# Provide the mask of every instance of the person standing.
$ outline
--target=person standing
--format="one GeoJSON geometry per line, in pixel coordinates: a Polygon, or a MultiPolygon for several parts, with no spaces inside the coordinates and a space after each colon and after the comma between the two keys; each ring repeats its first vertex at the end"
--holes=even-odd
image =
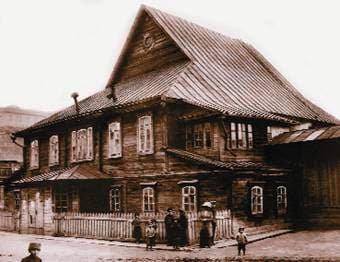
{"type": "Polygon", "coordinates": [[[133,221],[132,220],[133,231],[132,235],[136,242],[137,243],[139,244],[140,242],[142,232],[141,225],[141,221],[138,214],[135,214],[135,217],[133,221]]]}
{"type": "Polygon", "coordinates": [[[146,250],[150,250],[152,251],[155,244],[156,231],[152,222],[150,221],[146,230],[146,235],[145,233],[146,239],[146,250]]]}
{"type": "Polygon", "coordinates": [[[181,230],[182,230],[179,223],[179,219],[178,218],[174,218],[174,219],[171,230],[172,232],[172,243],[174,250],[179,250],[180,241],[181,235],[181,230]]]}
{"type": "Polygon", "coordinates": [[[172,246],[173,245],[172,240],[173,240],[172,233],[172,228],[174,220],[173,210],[172,208],[168,208],[167,210],[167,214],[164,219],[166,234],[167,245],[170,246],[172,246]]]}
{"type": "Polygon", "coordinates": [[[212,206],[212,209],[211,207],[213,217],[212,222],[212,237],[211,244],[214,245],[216,228],[217,227],[216,212],[216,201],[210,201],[210,202],[212,206]]]}
{"type": "Polygon", "coordinates": [[[181,229],[180,234],[180,246],[183,247],[187,245],[188,243],[188,219],[186,214],[184,210],[183,209],[179,209],[179,224],[181,229]]]}
{"type": "Polygon", "coordinates": [[[243,253],[244,256],[246,252],[246,245],[248,242],[247,236],[245,232],[243,227],[240,227],[239,230],[238,235],[237,233],[236,238],[238,249],[238,253],[239,257],[241,254],[241,250],[243,253]]]}
{"type": "Polygon", "coordinates": [[[38,253],[40,252],[41,248],[41,244],[39,243],[30,243],[28,249],[28,253],[29,251],[30,255],[22,259],[21,262],[40,262],[42,261],[41,258],[38,257],[38,253]]]}
{"type": "Polygon", "coordinates": [[[210,247],[212,244],[213,229],[212,228],[213,215],[212,210],[212,204],[209,202],[204,202],[202,205],[202,211],[200,215],[200,219],[202,223],[202,228],[201,232],[206,240],[204,239],[202,239],[203,243],[207,242],[207,243],[203,245],[206,246],[210,247]]]}

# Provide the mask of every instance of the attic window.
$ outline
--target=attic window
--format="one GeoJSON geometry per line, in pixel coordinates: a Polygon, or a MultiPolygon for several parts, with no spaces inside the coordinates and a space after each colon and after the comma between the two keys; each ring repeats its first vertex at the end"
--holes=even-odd
{"type": "Polygon", "coordinates": [[[147,33],[143,36],[143,44],[145,51],[147,51],[151,50],[154,46],[155,42],[154,38],[151,34],[147,33]]]}

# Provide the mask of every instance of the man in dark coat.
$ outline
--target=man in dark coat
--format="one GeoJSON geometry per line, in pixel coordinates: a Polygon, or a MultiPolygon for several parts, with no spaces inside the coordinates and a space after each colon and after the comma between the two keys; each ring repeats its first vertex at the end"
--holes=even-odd
{"type": "Polygon", "coordinates": [[[172,228],[174,221],[173,209],[172,208],[168,208],[167,211],[167,215],[166,215],[164,220],[165,224],[166,234],[167,245],[170,246],[172,246],[173,242],[172,232],[172,228]]]}
{"type": "Polygon", "coordinates": [[[183,209],[179,209],[179,224],[181,229],[180,234],[180,246],[183,247],[187,245],[188,243],[188,238],[187,234],[188,228],[188,219],[186,214],[184,210],[183,209]]]}
{"type": "Polygon", "coordinates": [[[38,256],[39,251],[41,250],[41,246],[40,243],[30,243],[28,249],[30,255],[22,259],[21,262],[40,262],[42,261],[38,256]]]}

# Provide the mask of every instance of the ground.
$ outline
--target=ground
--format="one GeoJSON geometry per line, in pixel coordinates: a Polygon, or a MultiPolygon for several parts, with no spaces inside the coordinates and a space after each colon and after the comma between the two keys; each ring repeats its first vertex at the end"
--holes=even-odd
{"type": "Polygon", "coordinates": [[[57,262],[79,261],[83,262],[90,261],[157,261],[165,260],[176,261],[224,261],[280,261],[284,260],[295,261],[340,261],[340,230],[318,231],[303,231],[282,235],[274,238],[270,238],[249,244],[247,247],[247,255],[242,259],[236,256],[236,247],[201,249],[195,247],[190,250],[184,251],[159,250],[151,251],[145,251],[144,246],[136,247],[127,247],[125,243],[96,240],[69,238],[61,238],[33,235],[24,235],[4,232],[0,232],[0,261],[7,262],[20,261],[20,259],[27,255],[27,247],[29,242],[40,242],[42,245],[40,256],[44,262],[57,262]]]}

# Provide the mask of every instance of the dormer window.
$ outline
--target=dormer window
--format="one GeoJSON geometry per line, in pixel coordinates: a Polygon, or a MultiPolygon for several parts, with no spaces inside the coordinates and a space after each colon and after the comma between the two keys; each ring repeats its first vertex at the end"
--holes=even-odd
{"type": "Polygon", "coordinates": [[[189,147],[200,148],[204,148],[208,149],[212,147],[212,130],[211,125],[208,121],[208,123],[203,123],[195,124],[191,126],[187,126],[186,131],[186,142],[187,148],[189,147]]]}
{"type": "Polygon", "coordinates": [[[138,153],[141,154],[151,154],[154,152],[153,143],[154,145],[153,136],[152,115],[145,115],[145,116],[139,117],[138,120],[137,139],[137,143],[138,153]]]}
{"type": "Polygon", "coordinates": [[[253,148],[253,131],[252,126],[251,124],[239,123],[231,122],[230,125],[230,135],[231,141],[230,145],[232,149],[238,149],[236,148],[243,149],[249,149],[253,148]]]}
{"type": "Polygon", "coordinates": [[[72,131],[71,140],[72,140],[71,151],[71,162],[83,161],[88,160],[92,160],[93,158],[93,131],[92,127],[90,127],[86,129],[81,129],[76,131],[72,131]]]}
{"type": "Polygon", "coordinates": [[[38,168],[39,166],[39,145],[38,140],[33,140],[30,145],[30,167],[31,169],[38,168]]]}
{"type": "Polygon", "coordinates": [[[59,162],[59,149],[58,136],[56,135],[54,135],[49,138],[49,166],[53,166],[58,164],[59,162]]]}

